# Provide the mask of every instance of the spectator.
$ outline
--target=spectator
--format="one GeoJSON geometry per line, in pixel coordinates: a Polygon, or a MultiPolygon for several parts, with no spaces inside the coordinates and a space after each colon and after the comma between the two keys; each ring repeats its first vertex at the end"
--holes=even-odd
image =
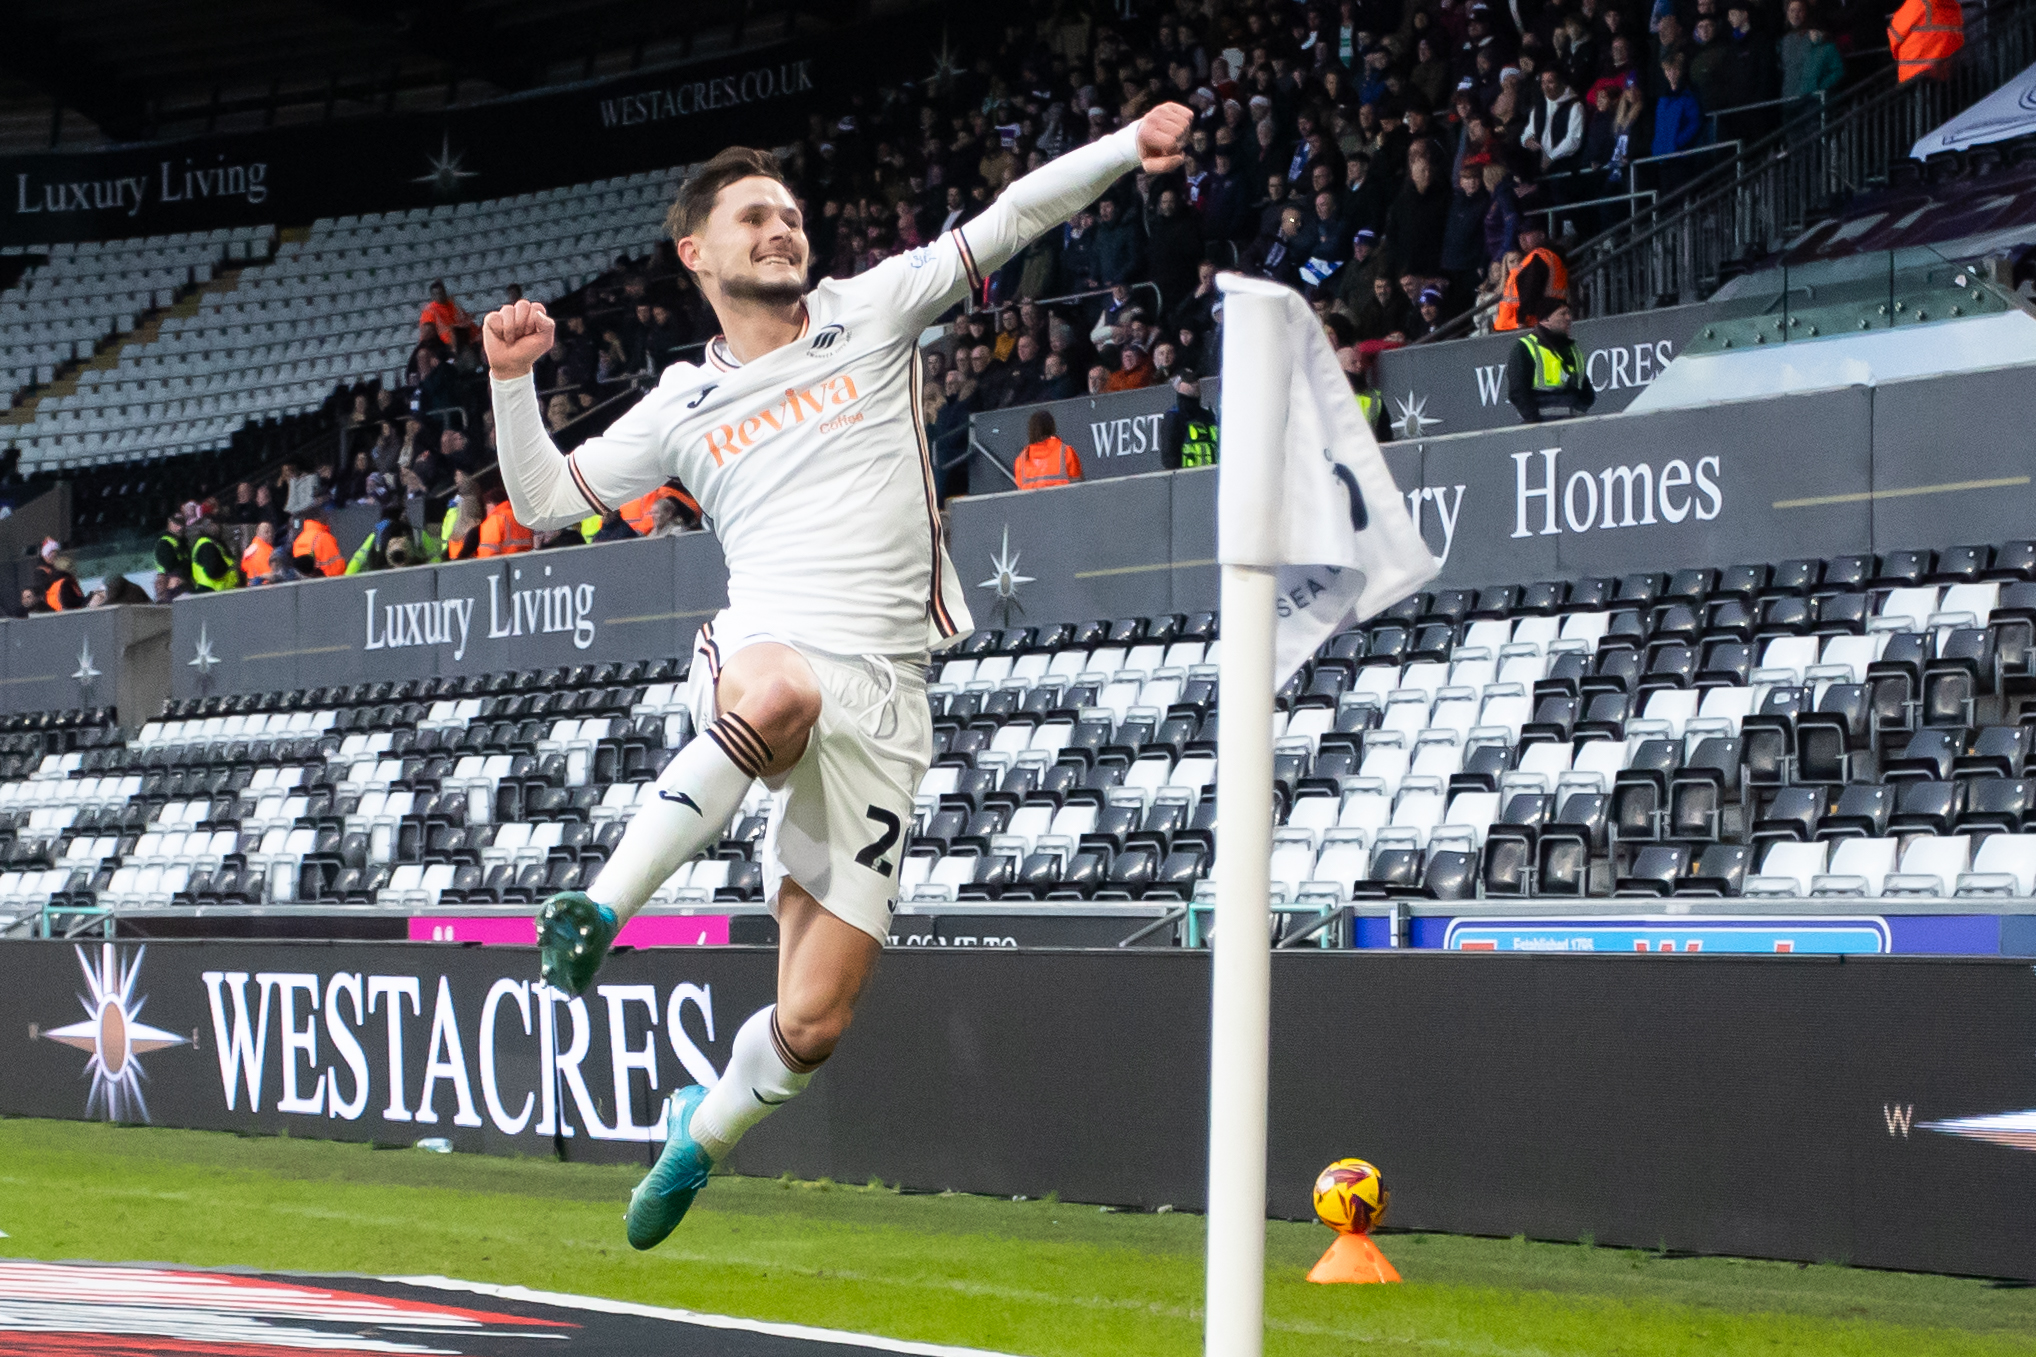
{"type": "Polygon", "coordinates": [[[1531,329],[1538,324],[1540,318],[1552,312],[1553,306],[1567,297],[1567,269],[1560,256],[1548,246],[1546,233],[1536,224],[1525,224],[1518,237],[1522,262],[1508,277],[1495,326],[1499,330],[1531,329]]]}
{"type": "Polygon", "coordinates": [[[87,607],[101,607],[131,604],[146,604],[152,601],[151,596],[123,574],[114,573],[107,576],[101,588],[92,592],[87,601],[87,607]]]}
{"type": "Polygon", "coordinates": [[[1540,97],[1529,114],[1526,132],[1521,140],[1521,148],[1537,155],[1543,177],[1570,174],[1576,167],[1583,147],[1585,112],[1559,69],[1552,66],[1540,73],[1540,97]]]}
{"type": "Polygon", "coordinates": [[[1416,157],[1410,162],[1406,182],[1389,213],[1385,243],[1390,262],[1386,266],[1396,274],[1410,271],[1425,276],[1440,272],[1441,248],[1446,228],[1451,198],[1449,186],[1440,180],[1429,157],[1416,157]]]}
{"type": "Polygon", "coordinates": [[[1111,376],[1110,370],[1099,364],[1090,367],[1086,376],[1087,393],[1092,396],[1106,394],[1111,376]]]}
{"type": "Polygon", "coordinates": [[[380,571],[409,564],[415,556],[411,526],[406,517],[403,498],[392,495],[380,503],[378,520],[344,567],[344,574],[351,575],[380,571]]]}
{"type": "Polygon", "coordinates": [[[278,502],[278,496],[270,484],[265,482],[255,486],[255,522],[269,522],[277,527],[279,533],[289,520],[278,502]]]}
{"type": "Polygon", "coordinates": [[[1048,353],[1043,361],[1042,379],[1037,399],[1043,402],[1051,402],[1070,399],[1081,393],[1061,353],[1048,353]]]}
{"type": "Polygon", "coordinates": [[[1557,300],[1547,315],[1516,342],[1507,364],[1507,396],[1525,424],[1585,414],[1595,402],[1595,393],[1580,355],[1570,337],[1571,311],[1567,301],[1557,300]]]}
{"type": "Polygon", "coordinates": [[[46,538],[41,545],[34,571],[34,591],[41,605],[49,611],[69,611],[85,607],[87,600],[73,571],[70,559],[61,554],[61,545],[55,538],[46,538]]]}
{"type": "Polygon", "coordinates": [[[1822,25],[1813,14],[1808,0],[1789,0],[1786,13],[1789,32],[1781,39],[1782,97],[1790,101],[1783,110],[1790,123],[1815,110],[1818,96],[1837,87],[1844,75],[1843,56],[1822,25]]]}
{"type": "Polygon", "coordinates": [[[306,472],[300,463],[287,459],[280,468],[279,485],[285,496],[284,511],[287,516],[295,517],[303,514],[322,501],[323,487],[315,472],[306,472]]]}
{"type": "Polygon", "coordinates": [[[325,520],[327,512],[323,506],[315,506],[303,516],[299,530],[291,543],[290,556],[297,573],[304,577],[335,577],[345,572],[347,563],[341,553],[336,539],[325,520]]]}
{"type": "Polygon", "coordinates": [[[590,543],[604,543],[637,539],[640,535],[624,518],[619,510],[611,509],[600,515],[599,525],[593,535],[586,540],[590,543]]]}
{"type": "Polygon", "coordinates": [[[1139,389],[1154,384],[1154,376],[1148,353],[1136,343],[1126,345],[1121,352],[1118,372],[1112,373],[1105,385],[1105,391],[1115,392],[1139,389]]]}
{"type": "Polygon", "coordinates": [[[250,585],[266,583],[274,568],[274,527],[272,523],[263,522],[258,524],[240,558],[240,569],[243,580],[250,585]]]}
{"type": "Polygon", "coordinates": [[[1381,274],[1372,278],[1372,296],[1361,305],[1353,319],[1358,340],[1380,340],[1394,333],[1404,333],[1410,313],[1407,300],[1391,279],[1381,274]]]}
{"type": "Polygon", "coordinates": [[[1458,171],[1456,192],[1452,199],[1444,227],[1442,247],[1438,263],[1443,274],[1448,278],[1458,307],[1467,303],[1488,263],[1484,225],[1491,200],[1478,167],[1466,164],[1458,171]]]}
{"type": "Polygon", "coordinates": [[[1241,262],[1244,271],[1293,287],[1298,287],[1300,278],[1299,269],[1303,261],[1300,240],[1304,223],[1299,208],[1288,205],[1281,210],[1276,233],[1270,236],[1261,235],[1252,245],[1241,262]]]}
{"type": "MultiPolygon", "coordinates": [[[[1699,96],[1685,85],[1687,59],[1678,51],[1663,60],[1662,66],[1663,88],[1653,107],[1653,132],[1649,154],[1654,157],[1677,155],[1696,145],[1703,125],[1699,96]]],[[[1658,165],[1660,192],[1674,192],[1694,174],[1687,158],[1680,158],[1658,165]]]]}
{"type": "Polygon", "coordinates": [[[1160,453],[1162,466],[1168,469],[1190,469],[1217,464],[1219,436],[1216,418],[1201,402],[1199,378],[1193,370],[1183,369],[1176,374],[1172,383],[1176,401],[1163,417],[1160,434],[1160,453]]]}
{"type": "Polygon", "coordinates": [[[1196,284],[1198,266],[1203,260],[1205,250],[1201,225],[1195,215],[1184,209],[1179,193],[1169,187],[1159,194],[1156,220],[1151,225],[1150,254],[1153,281],[1160,287],[1162,311],[1170,308],[1192,293],[1196,284]]]}
{"type": "Polygon", "coordinates": [[[243,481],[235,485],[232,509],[221,517],[236,525],[251,525],[259,521],[260,517],[257,512],[253,484],[243,481]]]}
{"type": "Polygon", "coordinates": [[[1082,465],[1076,451],[1058,437],[1055,421],[1049,410],[1037,409],[1029,416],[1027,428],[1028,442],[1014,462],[1013,475],[1018,490],[1029,490],[1066,485],[1083,479],[1082,465]]]}
{"type": "Polygon", "coordinates": [[[456,335],[463,332],[471,339],[478,339],[478,326],[451,297],[443,281],[434,279],[429,288],[429,300],[420,313],[418,335],[420,344],[434,340],[449,352],[453,349],[456,335]]]}
{"type": "Polygon", "coordinates": [[[697,515],[689,518],[685,506],[677,499],[660,498],[652,503],[651,510],[652,525],[650,532],[644,535],[654,538],[676,536],[700,529],[697,515]]]}
{"type": "Polygon", "coordinates": [[[1441,308],[1444,295],[1440,289],[1430,287],[1420,291],[1416,300],[1415,314],[1407,321],[1405,332],[1408,342],[1413,342],[1425,337],[1438,328],[1441,322],[1441,308]]]}
{"type": "Polygon", "coordinates": [[[184,535],[186,521],[181,513],[173,513],[168,516],[164,530],[154,545],[154,563],[159,574],[175,574],[189,576],[189,550],[184,535]]]}
{"type": "Polygon", "coordinates": [[[1143,279],[1146,272],[1146,255],[1144,243],[1138,224],[1122,215],[1114,198],[1105,197],[1099,204],[1099,219],[1097,229],[1096,261],[1101,282],[1105,284],[1130,283],[1143,279]]]}
{"type": "Polygon", "coordinates": [[[1739,109],[1718,119],[1716,135],[1721,140],[1739,140],[1748,144],[1772,130],[1776,121],[1772,108],[1747,107],[1774,99],[1779,69],[1772,42],[1753,22],[1750,0],[1727,0],[1728,27],[1720,37],[1720,46],[1725,54],[1715,78],[1714,93],[1719,102],[1711,110],[1739,109]]]}
{"type": "Polygon", "coordinates": [[[470,558],[477,553],[479,529],[485,516],[485,509],[477,481],[464,473],[455,473],[454,491],[441,520],[439,533],[441,558],[451,560],[470,558]]]}
{"type": "Polygon", "coordinates": [[[221,592],[239,587],[242,582],[239,572],[237,557],[220,537],[216,525],[208,518],[199,518],[188,525],[186,532],[191,544],[191,584],[199,592],[221,592]]]}

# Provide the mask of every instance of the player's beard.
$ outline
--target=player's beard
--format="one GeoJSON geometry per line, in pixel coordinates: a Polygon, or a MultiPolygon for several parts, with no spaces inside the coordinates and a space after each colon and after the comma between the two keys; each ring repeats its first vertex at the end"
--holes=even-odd
{"type": "Polygon", "coordinates": [[[721,290],[724,297],[736,302],[774,307],[790,306],[802,300],[805,294],[803,278],[772,280],[754,277],[729,277],[722,280],[721,290]]]}

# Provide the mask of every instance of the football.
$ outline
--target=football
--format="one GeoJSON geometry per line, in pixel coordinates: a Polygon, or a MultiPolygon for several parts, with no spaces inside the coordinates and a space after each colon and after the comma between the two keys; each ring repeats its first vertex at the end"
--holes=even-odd
{"type": "Polygon", "coordinates": [[[1346,1158],[1334,1162],[1322,1171],[1315,1183],[1313,1193],[1314,1209],[1322,1223],[1339,1232],[1364,1234],[1381,1221],[1387,1209],[1390,1195],[1377,1168],[1363,1159],[1346,1158]]]}

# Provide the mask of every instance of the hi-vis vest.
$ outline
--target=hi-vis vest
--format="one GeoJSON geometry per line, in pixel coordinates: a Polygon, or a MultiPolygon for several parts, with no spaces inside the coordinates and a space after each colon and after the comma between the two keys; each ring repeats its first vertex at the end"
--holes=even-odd
{"type": "Polygon", "coordinates": [[[1215,425],[1199,420],[1189,420],[1186,425],[1181,450],[1180,467],[1185,468],[1209,466],[1217,464],[1219,431],[1215,425]]]}
{"type": "Polygon", "coordinates": [[[322,523],[314,519],[307,519],[291,547],[291,555],[295,557],[310,556],[313,560],[315,569],[323,576],[337,576],[343,572],[345,563],[339,553],[336,538],[322,523]]]}
{"type": "Polygon", "coordinates": [[[1522,261],[1521,265],[1508,275],[1494,322],[1496,330],[1514,330],[1530,327],[1539,322],[1541,316],[1524,316],[1520,310],[1519,273],[1537,258],[1545,261],[1549,276],[1544,296],[1550,302],[1567,298],[1567,271],[1562,259],[1545,246],[1531,251],[1522,261]]]}
{"type": "Polygon", "coordinates": [[[214,574],[201,563],[199,553],[208,542],[229,562],[234,559],[222,543],[209,535],[200,538],[192,547],[192,582],[196,588],[209,591],[220,591],[239,587],[242,578],[237,567],[230,565],[223,574],[214,574]]]}
{"type": "Polygon", "coordinates": [[[60,576],[50,584],[45,592],[44,599],[47,606],[53,611],[64,611],[63,594],[64,585],[71,581],[65,576],[60,576]]]}
{"type": "Polygon", "coordinates": [[[178,569],[188,569],[188,551],[185,543],[180,535],[166,532],[159,537],[159,546],[165,545],[169,547],[172,560],[176,563],[178,569]]]}
{"type": "Polygon", "coordinates": [[[1018,489],[1026,490],[1067,485],[1079,477],[1079,463],[1067,445],[1055,435],[1023,448],[1014,467],[1014,478],[1018,489]]]}
{"type": "Polygon", "coordinates": [[[1529,353],[1533,369],[1532,388],[1537,405],[1544,410],[1575,412],[1574,396],[1577,389],[1578,370],[1564,355],[1542,343],[1535,333],[1529,332],[1518,341],[1529,353]]]}
{"type": "Polygon", "coordinates": [[[1962,8],[1957,0],[1907,0],[1891,19],[1888,31],[1890,46],[1898,67],[1898,82],[1905,82],[1925,74],[1943,76],[1949,59],[1961,49],[1964,41],[1962,8]]]}
{"type": "Polygon", "coordinates": [[[1361,418],[1367,429],[1376,429],[1375,422],[1383,404],[1376,392],[1366,390],[1359,390],[1354,393],[1360,412],[1361,418]]]}
{"type": "Polygon", "coordinates": [[[530,530],[516,519],[509,502],[505,500],[491,510],[481,524],[479,542],[475,555],[480,558],[531,551],[534,547],[534,537],[530,530]]]}

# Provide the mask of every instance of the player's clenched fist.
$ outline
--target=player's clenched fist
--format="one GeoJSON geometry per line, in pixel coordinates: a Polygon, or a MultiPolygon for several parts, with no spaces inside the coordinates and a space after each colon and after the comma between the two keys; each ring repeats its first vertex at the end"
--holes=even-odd
{"type": "Polygon", "coordinates": [[[500,380],[512,380],[529,374],[536,360],[549,350],[553,342],[555,325],[540,302],[520,300],[487,315],[483,326],[484,346],[492,375],[500,380]]]}
{"type": "Polygon", "coordinates": [[[1143,170],[1155,174],[1169,172],[1183,164],[1182,150],[1192,124],[1192,115],[1189,109],[1179,103],[1165,103],[1145,113],[1139,124],[1137,147],[1143,170]]]}

